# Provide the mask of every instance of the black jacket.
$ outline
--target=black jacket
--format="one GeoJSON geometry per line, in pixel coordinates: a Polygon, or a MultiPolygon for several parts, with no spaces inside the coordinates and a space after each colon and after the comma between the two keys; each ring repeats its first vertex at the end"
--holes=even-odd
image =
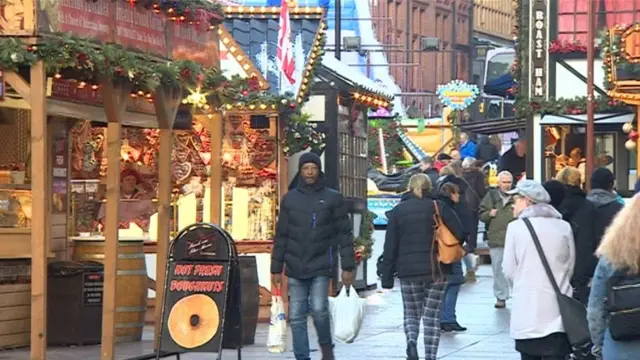
{"type": "MultiPolygon", "coordinates": [[[[382,288],[393,288],[395,271],[399,278],[416,279],[428,281],[433,281],[435,277],[439,276],[435,250],[432,248],[434,220],[434,198],[427,193],[423,199],[416,198],[412,193],[404,193],[400,203],[387,213],[388,219],[381,272],[380,270],[382,288]]],[[[444,223],[454,235],[463,244],[464,230],[460,221],[451,207],[438,199],[437,203],[444,223]]],[[[448,274],[451,267],[440,264],[444,274],[448,274]]]]}
{"type": "Polygon", "coordinates": [[[463,169],[463,178],[468,187],[465,191],[465,202],[471,212],[477,213],[480,203],[486,194],[485,175],[480,169],[474,167],[472,168],[467,168],[463,169]]]}
{"type": "Polygon", "coordinates": [[[498,171],[508,171],[512,174],[514,179],[514,184],[519,179],[521,175],[526,169],[526,157],[519,157],[517,154],[514,146],[513,146],[501,156],[499,160],[498,171]]]}
{"type": "Polygon", "coordinates": [[[490,162],[498,160],[500,156],[500,152],[498,150],[494,145],[490,143],[488,136],[481,136],[479,139],[478,144],[476,148],[476,158],[483,161],[483,163],[490,162]]]}
{"type": "MultiPolygon", "coordinates": [[[[596,217],[594,225],[594,234],[596,242],[595,247],[598,247],[607,228],[611,223],[617,214],[624,206],[619,202],[615,193],[600,189],[593,189],[586,198],[596,206],[596,217]]],[[[594,271],[597,260],[594,256],[594,271]]]]}
{"type": "Polygon", "coordinates": [[[570,223],[572,227],[574,236],[576,257],[574,272],[572,279],[574,286],[587,284],[589,280],[593,275],[595,268],[594,255],[597,244],[595,233],[596,213],[596,208],[594,204],[586,199],[586,195],[580,188],[572,186],[567,186],[565,198],[559,207],[559,211],[562,215],[564,220],[570,223]]]}
{"type": "Polygon", "coordinates": [[[281,273],[285,264],[285,272],[288,277],[299,279],[306,279],[318,276],[330,276],[339,251],[342,270],[351,271],[355,268],[352,227],[343,196],[339,192],[324,186],[321,178],[314,186],[308,186],[302,182],[297,188],[288,192],[281,201],[271,262],[271,273],[281,273]]]}

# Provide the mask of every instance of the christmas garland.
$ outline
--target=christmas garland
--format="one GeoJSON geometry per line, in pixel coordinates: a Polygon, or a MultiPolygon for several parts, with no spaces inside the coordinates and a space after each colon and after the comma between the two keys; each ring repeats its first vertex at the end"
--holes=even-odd
{"type": "Polygon", "coordinates": [[[640,30],[640,24],[626,26],[616,25],[612,30],[606,29],[602,32],[599,38],[601,52],[601,56],[603,60],[603,67],[605,74],[604,84],[607,90],[613,90],[616,85],[612,82],[614,71],[620,77],[624,77],[624,79],[636,79],[640,78],[640,63],[633,63],[628,61],[623,55],[621,50],[625,47],[622,43],[622,35],[629,29],[635,29],[640,30]],[[613,66],[615,63],[615,69],[613,66]]]}
{"type": "MultiPolygon", "coordinates": [[[[518,104],[528,103],[527,95],[522,93],[521,89],[526,89],[527,79],[526,80],[527,74],[528,42],[527,36],[529,29],[529,25],[526,20],[523,8],[523,0],[513,0],[513,4],[516,16],[516,21],[513,32],[513,36],[515,44],[516,57],[511,68],[511,72],[513,76],[515,84],[508,92],[515,96],[516,109],[518,108],[518,104]]],[[[524,116],[516,110],[516,115],[519,116],[524,116]]]]}
{"type": "Polygon", "coordinates": [[[272,109],[284,113],[295,111],[297,106],[292,94],[274,95],[261,89],[257,79],[234,76],[230,80],[215,68],[208,68],[190,60],[182,60],[167,62],[158,62],[143,54],[130,51],[119,45],[109,43],[99,47],[92,41],[67,34],[63,34],[59,36],[42,38],[37,45],[27,45],[16,38],[0,38],[0,70],[17,71],[21,68],[31,66],[37,61],[43,60],[49,76],[74,80],[79,88],[89,87],[97,91],[102,83],[109,81],[117,85],[130,87],[132,96],[144,96],[151,102],[156,89],[196,89],[205,94],[215,104],[226,104],[226,107],[272,109]]]}
{"type": "Polygon", "coordinates": [[[356,237],[354,241],[354,247],[356,263],[360,263],[367,260],[371,257],[373,244],[375,240],[373,235],[375,230],[374,225],[374,221],[377,216],[378,215],[368,210],[363,215],[361,221],[360,236],[356,237]]]}
{"type": "Polygon", "coordinates": [[[553,40],[549,46],[549,54],[557,54],[580,53],[586,53],[588,48],[584,45],[579,41],[573,41],[573,42],[557,40],[553,40]]]}
{"type": "Polygon", "coordinates": [[[287,156],[291,156],[296,153],[310,149],[315,152],[322,150],[325,146],[325,134],[316,130],[318,124],[312,123],[308,123],[311,117],[309,114],[298,112],[290,114],[284,130],[285,136],[282,143],[284,152],[287,156]]]}
{"type": "MultiPolygon", "coordinates": [[[[535,100],[524,102],[523,101],[516,103],[516,111],[520,116],[525,117],[536,114],[545,115],[573,115],[586,114],[588,106],[586,97],[575,97],[577,98],[566,99],[562,98],[558,99],[551,99],[548,101],[543,101],[535,100]]],[[[621,112],[629,110],[627,106],[623,103],[605,96],[599,96],[594,99],[594,111],[603,113],[610,112],[621,112]]]]}
{"type": "Polygon", "coordinates": [[[404,146],[398,134],[398,131],[405,131],[397,120],[393,119],[394,120],[373,120],[369,121],[368,145],[368,156],[371,167],[378,168],[382,166],[379,141],[379,129],[382,129],[384,142],[384,146],[387,163],[391,165],[404,160],[404,146]]]}

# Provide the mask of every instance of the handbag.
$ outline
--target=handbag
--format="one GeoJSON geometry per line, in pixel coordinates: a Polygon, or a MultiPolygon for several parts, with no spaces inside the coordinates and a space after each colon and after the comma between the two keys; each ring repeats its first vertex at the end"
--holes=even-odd
{"type": "Polygon", "coordinates": [[[538,237],[529,219],[525,218],[523,220],[527,227],[530,233],[546,273],[554,289],[558,303],[564,329],[570,343],[574,350],[574,357],[578,359],[587,359],[592,358],[590,352],[592,344],[587,319],[587,312],[586,308],[583,304],[569,296],[562,294],[555,279],[541,245],[538,237]]]}
{"type": "Polygon", "coordinates": [[[437,244],[437,259],[440,263],[447,264],[452,264],[458,262],[465,256],[466,252],[458,240],[443,222],[438,207],[437,201],[434,201],[434,233],[433,231],[434,237],[433,243],[437,244]]]}

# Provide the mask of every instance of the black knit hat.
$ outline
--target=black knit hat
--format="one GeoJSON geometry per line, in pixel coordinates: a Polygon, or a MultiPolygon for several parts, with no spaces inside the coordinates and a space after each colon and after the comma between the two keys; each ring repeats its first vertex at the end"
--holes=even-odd
{"type": "Polygon", "coordinates": [[[613,174],[608,168],[600,167],[595,170],[591,176],[591,180],[592,188],[595,189],[611,190],[613,188],[615,180],[615,176],[613,174]]]}
{"type": "Polygon", "coordinates": [[[298,167],[299,171],[303,166],[304,164],[309,163],[313,163],[317,165],[319,170],[321,171],[322,169],[322,163],[320,157],[314,153],[310,152],[309,152],[302,154],[299,160],[298,167]]]}

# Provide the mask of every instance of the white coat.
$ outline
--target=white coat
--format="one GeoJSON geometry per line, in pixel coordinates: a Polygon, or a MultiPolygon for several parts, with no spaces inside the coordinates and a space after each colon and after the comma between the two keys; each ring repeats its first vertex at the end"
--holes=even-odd
{"type": "Polygon", "coordinates": [[[527,218],[531,221],[556,281],[562,293],[571,297],[573,291],[570,282],[575,262],[575,247],[572,229],[569,223],[563,220],[561,214],[549,204],[535,204],[523,210],[518,219],[510,223],[507,229],[503,262],[502,266],[504,274],[513,286],[510,332],[512,338],[520,340],[541,338],[556,332],[564,332],[555,292],[549,280],[527,227],[522,219],[527,218]]]}

